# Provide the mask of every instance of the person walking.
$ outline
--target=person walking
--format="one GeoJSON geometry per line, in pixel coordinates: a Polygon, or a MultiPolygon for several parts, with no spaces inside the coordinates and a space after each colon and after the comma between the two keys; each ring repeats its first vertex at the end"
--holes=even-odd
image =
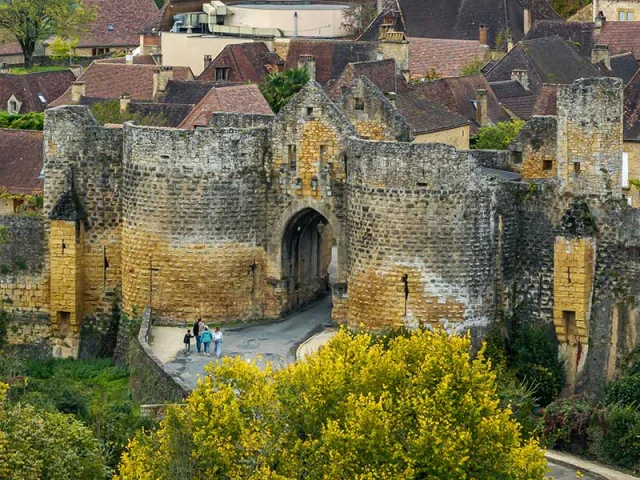
{"type": "Polygon", "coordinates": [[[200,328],[200,324],[202,321],[199,317],[194,324],[193,327],[193,335],[196,339],[196,347],[198,354],[199,352],[200,354],[202,345],[201,341],[201,337],[202,329],[200,328]]]}
{"type": "Polygon", "coordinates": [[[223,334],[220,329],[219,327],[216,327],[214,332],[213,335],[213,339],[215,351],[216,358],[220,358],[221,354],[221,348],[223,340],[223,334]]]}
{"type": "Polygon", "coordinates": [[[190,352],[190,340],[195,336],[191,334],[191,330],[187,330],[187,332],[184,337],[183,342],[185,345],[185,355],[190,352]]]}
{"type": "Polygon", "coordinates": [[[204,348],[204,355],[206,356],[210,356],[210,345],[212,341],[213,337],[211,332],[207,326],[205,326],[203,331],[201,335],[201,338],[202,344],[204,348]]]}

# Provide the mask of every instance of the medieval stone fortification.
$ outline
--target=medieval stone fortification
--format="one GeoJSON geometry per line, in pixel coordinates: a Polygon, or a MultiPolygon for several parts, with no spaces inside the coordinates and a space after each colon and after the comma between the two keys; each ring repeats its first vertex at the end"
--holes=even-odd
{"type": "Polygon", "coordinates": [[[359,88],[357,116],[350,107],[349,90],[336,107],[315,82],[309,85],[276,116],[214,115],[209,127],[192,131],[124,125],[123,129],[99,127],[85,106],[63,107],[47,110],[45,144],[45,251],[40,275],[27,280],[7,279],[0,283],[1,294],[12,299],[14,311],[49,313],[58,354],[79,354],[84,326],[104,323],[116,307],[130,313],[150,304],[159,320],[167,323],[191,321],[198,317],[218,321],[280,316],[331,290],[335,322],[366,328],[428,325],[458,332],[469,330],[477,341],[492,324],[514,314],[521,322],[539,322],[554,330],[568,359],[570,389],[598,392],[639,340],[638,304],[640,265],[639,212],[627,206],[621,195],[622,128],[622,85],[617,79],[583,79],[559,92],[556,117],[536,117],[527,124],[508,151],[463,151],[441,144],[415,144],[395,141],[404,132],[397,117],[380,110],[391,106],[374,87],[359,88]],[[329,277],[332,248],[337,253],[335,277],[329,277]]]}

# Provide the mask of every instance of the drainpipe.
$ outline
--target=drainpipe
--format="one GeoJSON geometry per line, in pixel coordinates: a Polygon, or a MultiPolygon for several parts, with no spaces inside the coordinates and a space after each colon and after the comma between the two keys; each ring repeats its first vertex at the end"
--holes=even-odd
{"type": "Polygon", "coordinates": [[[294,38],[297,38],[298,32],[298,13],[296,12],[294,12],[294,38]]]}

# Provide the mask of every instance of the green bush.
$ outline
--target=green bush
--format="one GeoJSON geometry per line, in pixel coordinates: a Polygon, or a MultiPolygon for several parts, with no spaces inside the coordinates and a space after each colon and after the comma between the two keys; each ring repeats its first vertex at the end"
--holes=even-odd
{"type": "Polygon", "coordinates": [[[44,113],[9,114],[8,112],[0,110],[0,128],[22,129],[29,130],[43,130],[44,122],[44,113]]]}
{"type": "Polygon", "coordinates": [[[479,129],[478,134],[471,138],[471,149],[506,150],[522,128],[526,122],[519,120],[500,122],[495,125],[490,125],[479,129]]]}
{"type": "Polygon", "coordinates": [[[557,448],[579,454],[587,450],[587,432],[594,414],[594,408],[587,399],[581,396],[560,399],[545,407],[543,419],[537,427],[540,434],[541,444],[550,448],[557,448]]]}
{"type": "Polygon", "coordinates": [[[27,376],[38,379],[50,379],[54,375],[56,364],[56,360],[52,358],[46,358],[48,359],[32,360],[28,360],[26,363],[26,372],[27,376]]]}
{"type": "Polygon", "coordinates": [[[563,363],[558,358],[558,343],[543,327],[528,324],[520,327],[517,331],[516,337],[512,347],[511,365],[521,380],[532,382],[541,405],[546,405],[552,401],[563,388],[565,379],[563,363]]]}
{"type": "Polygon", "coordinates": [[[609,405],[616,404],[640,407],[640,374],[634,374],[636,375],[625,376],[614,382],[607,387],[605,403],[609,405]]]}
{"type": "Polygon", "coordinates": [[[640,411],[631,406],[617,406],[609,406],[605,415],[605,423],[598,450],[602,456],[602,460],[617,466],[636,470],[640,469],[640,411]]]}
{"type": "Polygon", "coordinates": [[[534,434],[536,428],[537,422],[532,413],[536,405],[535,392],[531,386],[518,380],[514,375],[506,370],[503,366],[499,366],[497,370],[497,395],[500,401],[500,408],[509,408],[512,412],[512,417],[521,425],[523,438],[531,438],[534,434]]]}

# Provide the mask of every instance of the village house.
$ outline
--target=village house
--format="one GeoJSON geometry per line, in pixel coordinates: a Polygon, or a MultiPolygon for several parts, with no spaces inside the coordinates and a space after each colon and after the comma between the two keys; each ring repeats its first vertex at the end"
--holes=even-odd
{"type": "Polygon", "coordinates": [[[53,102],[69,88],[76,78],[71,70],[41,72],[22,75],[17,75],[5,73],[0,73],[0,109],[12,114],[22,114],[32,112],[43,112],[48,105],[53,102]]]}
{"type": "Polygon", "coordinates": [[[0,128],[0,215],[4,215],[17,213],[30,196],[42,195],[43,189],[43,179],[42,175],[43,161],[43,132],[39,131],[4,129],[0,128]]]}

